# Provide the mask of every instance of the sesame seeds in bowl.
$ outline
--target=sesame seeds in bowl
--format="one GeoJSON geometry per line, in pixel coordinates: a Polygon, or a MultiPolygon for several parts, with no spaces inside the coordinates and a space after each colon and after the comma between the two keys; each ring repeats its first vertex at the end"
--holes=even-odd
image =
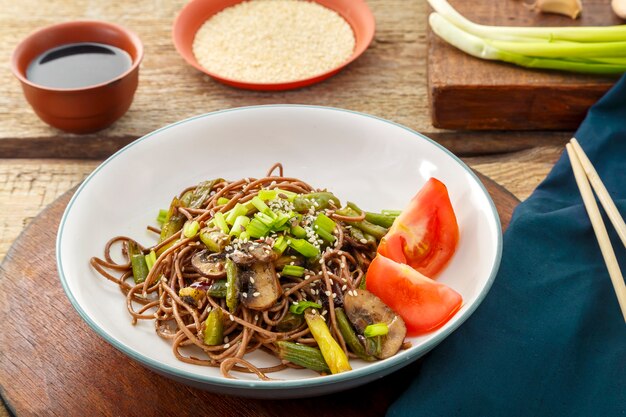
{"type": "Polygon", "coordinates": [[[361,55],[370,44],[374,34],[374,17],[363,0],[318,0],[314,1],[296,0],[224,0],[211,2],[192,0],[180,13],[174,25],[173,35],[176,48],[188,63],[219,81],[235,87],[258,90],[283,90],[303,87],[323,80],[333,75],[361,55]]]}

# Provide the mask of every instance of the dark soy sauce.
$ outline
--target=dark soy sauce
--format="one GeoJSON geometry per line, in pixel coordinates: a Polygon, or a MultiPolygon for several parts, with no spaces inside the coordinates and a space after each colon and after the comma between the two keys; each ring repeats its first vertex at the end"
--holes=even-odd
{"type": "Polygon", "coordinates": [[[41,54],[30,63],[27,69],[26,77],[29,81],[42,86],[54,88],[81,88],[103,83],[114,79],[128,70],[131,66],[132,61],[130,55],[122,49],[109,45],[98,43],[72,43],[53,48],[41,54]]]}

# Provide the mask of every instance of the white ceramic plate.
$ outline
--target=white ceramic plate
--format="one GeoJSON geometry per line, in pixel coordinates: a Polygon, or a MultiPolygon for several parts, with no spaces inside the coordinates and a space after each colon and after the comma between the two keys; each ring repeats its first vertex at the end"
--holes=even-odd
{"type": "MultiPolygon", "coordinates": [[[[85,180],[71,200],[61,221],[57,241],[57,262],[62,285],[73,306],[96,333],[119,350],[157,372],[194,386],[229,394],[269,398],[291,398],[324,394],[356,386],[383,376],[408,364],[432,349],[469,317],[487,293],[498,269],[501,253],[501,229],[495,206],[483,186],[469,168],[444,148],[410,129],[369,115],[324,107],[277,105],[233,109],[202,115],[173,124],[142,137],[110,157],[85,180]],[[385,360],[371,363],[353,360],[353,371],[322,377],[311,371],[291,369],[272,374],[273,381],[259,381],[253,375],[239,374],[239,379],[224,379],[218,369],[181,363],[172,355],[170,343],[154,334],[153,322],[144,321],[133,327],[118,287],[95,273],[89,266],[89,257],[101,256],[105,242],[114,235],[132,236],[147,244],[154,242],[154,236],[145,231],[145,225],[152,224],[159,209],[167,207],[172,197],[185,187],[216,176],[231,179],[261,176],[277,160],[284,164],[286,174],[304,179],[315,187],[327,187],[343,201],[350,200],[369,210],[402,208],[432,175],[447,185],[460,227],[460,242],[454,258],[438,279],[463,295],[464,306],[443,328],[424,336],[411,338],[413,347],[385,360]]],[[[259,352],[250,356],[252,361],[259,364],[275,363],[269,355],[259,352]]]]}

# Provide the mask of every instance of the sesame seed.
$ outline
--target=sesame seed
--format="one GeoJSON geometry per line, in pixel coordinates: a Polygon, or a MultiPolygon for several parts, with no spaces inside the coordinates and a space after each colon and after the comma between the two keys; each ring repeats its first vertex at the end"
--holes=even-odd
{"type": "Polygon", "coordinates": [[[331,295],[331,292],[329,291],[325,291],[325,295],[328,297],[332,296],[331,295]]]}
{"type": "Polygon", "coordinates": [[[223,345],[224,350],[225,349],[228,349],[230,347],[230,343],[227,343],[223,345]]]}
{"type": "Polygon", "coordinates": [[[343,285],[341,289],[343,290],[341,291],[345,291],[347,289],[347,285],[343,285]]]}
{"type": "Polygon", "coordinates": [[[343,262],[341,262],[340,265],[341,268],[345,268],[346,264],[343,262]]]}
{"type": "Polygon", "coordinates": [[[296,301],[295,301],[291,304],[296,305],[300,304],[296,301]]]}
{"type": "Polygon", "coordinates": [[[368,241],[366,240],[368,239],[362,238],[358,241],[360,241],[360,243],[365,244],[367,244],[368,241]]]}
{"type": "Polygon", "coordinates": [[[258,297],[260,294],[260,292],[254,292],[253,295],[254,297],[258,297]]]}
{"type": "Polygon", "coordinates": [[[332,293],[332,297],[334,300],[337,296],[337,294],[336,293],[332,293]]]}
{"type": "Polygon", "coordinates": [[[229,316],[230,321],[234,321],[234,317],[231,313],[229,316]]]}
{"type": "Polygon", "coordinates": [[[289,265],[293,266],[294,264],[295,266],[295,262],[293,260],[292,263],[291,261],[289,265]]]}
{"type": "Polygon", "coordinates": [[[250,277],[250,283],[254,284],[255,282],[254,278],[252,277],[250,277]]]}
{"type": "Polygon", "coordinates": [[[341,256],[342,255],[345,253],[341,250],[340,250],[336,253],[341,256]]]}
{"type": "Polygon", "coordinates": [[[323,310],[322,315],[326,315],[328,312],[327,310],[323,310]]]}
{"type": "Polygon", "coordinates": [[[247,298],[248,294],[246,293],[242,293],[242,296],[245,298],[247,298]]]}

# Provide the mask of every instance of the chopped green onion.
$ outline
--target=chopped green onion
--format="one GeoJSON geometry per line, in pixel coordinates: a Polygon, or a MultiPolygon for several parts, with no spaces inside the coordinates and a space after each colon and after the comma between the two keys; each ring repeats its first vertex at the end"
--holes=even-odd
{"type": "Polygon", "coordinates": [[[264,189],[260,189],[258,193],[258,197],[262,200],[266,201],[275,199],[277,197],[277,193],[276,189],[270,189],[272,190],[264,189]]]}
{"type": "Polygon", "coordinates": [[[156,220],[161,226],[166,222],[168,214],[168,210],[164,209],[160,209],[157,217],[156,220]]]}
{"type": "Polygon", "coordinates": [[[213,220],[215,224],[223,233],[228,234],[230,230],[225,218],[224,214],[221,212],[217,212],[213,218],[213,220]]]}
{"type": "Polygon", "coordinates": [[[156,262],[156,254],[154,250],[150,250],[152,251],[147,255],[145,255],[145,259],[148,269],[148,271],[152,269],[152,267],[156,262]]]}
{"type": "Polygon", "coordinates": [[[198,232],[200,228],[198,221],[194,220],[190,222],[186,222],[183,228],[183,235],[187,238],[191,238],[195,236],[198,232]]]}
{"type": "Polygon", "coordinates": [[[626,61],[613,59],[625,57],[626,43],[626,25],[606,27],[563,27],[559,28],[541,27],[528,28],[487,26],[475,24],[462,16],[445,0],[428,0],[435,11],[429,17],[429,23],[434,33],[445,41],[468,54],[482,59],[503,61],[529,68],[541,68],[586,73],[605,74],[622,73],[626,71],[626,61]],[[581,62],[582,58],[589,58],[581,62]]]}
{"type": "Polygon", "coordinates": [[[256,208],[260,213],[266,213],[266,214],[271,211],[270,209],[265,203],[259,196],[256,196],[252,198],[251,202],[256,208]]]}
{"type": "Polygon", "coordinates": [[[288,243],[287,239],[283,236],[279,236],[274,242],[272,247],[274,251],[278,253],[278,254],[282,254],[286,249],[288,247],[288,243]]]}
{"type": "Polygon", "coordinates": [[[282,212],[278,212],[277,214],[276,212],[276,218],[273,223],[273,226],[274,230],[275,230],[281,227],[287,223],[293,216],[291,216],[288,214],[282,212]]]}
{"type": "Polygon", "coordinates": [[[287,243],[290,247],[298,252],[304,256],[308,258],[313,258],[319,255],[320,253],[319,249],[315,246],[306,240],[302,239],[290,238],[287,243]]]}
{"type": "Polygon", "coordinates": [[[217,199],[217,204],[218,206],[227,204],[230,200],[230,199],[223,197],[221,197],[217,199]]]}
{"type": "Polygon", "coordinates": [[[233,236],[235,236],[239,237],[246,229],[246,228],[250,222],[250,218],[244,215],[242,215],[236,218],[234,223],[229,234],[233,236]]]}
{"type": "Polygon", "coordinates": [[[293,202],[294,200],[298,195],[297,193],[290,191],[284,190],[276,187],[277,197],[282,198],[286,198],[288,202],[293,202]]]}
{"type": "Polygon", "coordinates": [[[323,213],[319,213],[316,218],[313,224],[314,224],[314,229],[322,229],[330,233],[334,232],[337,223],[323,213]]]}
{"type": "Polygon", "coordinates": [[[225,217],[226,221],[229,225],[233,225],[235,221],[239,216],[245,215],[249,212],[248,211],[244,204],[237,203],[233,208],[226,213],[225,212],[225,217]]]}
{"type": "Polygon", "coordinates": [[[289,311],[295,314],[302,314],[304,313],[306,309],[311,308],[320,309],[323,307],[322,306],[316,303],[309,301],[302,301],[295,303],[295,302],[289,307],[289,311]]]}
{"type": "Polygon", "coordinates": [[[329,243],[334,243],[336,239],[335,236],[330,233],[324,229],[320,228],[316,229],[315,230],[316,234],[322,238],[324,240],[329,243]]]}
{"type": "Polygon", "coordinates": [[[230,242],[230,237],[220,231],[205,228],[200,231],[200,239],[211,252],[221,252],[230,242]]]}
{"type": "Polygon", "coordinates": [[[370,338],[378,336],[382,336],[387,335],[389,331],[388,327],[386,323],[377,323],[369,325],[364,329],[364,336],[368,338],[370,338]]]}
{"type": "Polygon", "coordinates": [[[302,277],[304,274],[305,268],[300,266],[292,265],[285,265],[282,270],[281,275],[285,275],[297,277],[302,277]]]}
{"type": "Polygon", "coordinates": [[[257,218],[253,218],[249,223],[246,228],[246,232],[250,237],[255,238],[259,238],[264,237],[270,232],[270,227],[257,218]]]}
{"type": "Polygon", "coordinates": [[[291,227],[290,232],[291,230],[291,234],[297,238],[305,238],[307,237],[307,233],[305,229],[302,227],[298,225],[291,227]]]}
{"type": "Polygon", "coordinates": [[[384,215],[397,217],[398,216],[401,214],[401,210],[382,210],[381,213],[382,214],[384,215]]]}
{"type": "MultiPolygon", "coordinates": [[[[264,224],[269,228],[273,226],[276,219],[271,215],[265,213],[259,212],[255,214],[255,218],[257,219],[264,224]]],[[[271,211],[268,212],[273,214],[271,211]]]]}

